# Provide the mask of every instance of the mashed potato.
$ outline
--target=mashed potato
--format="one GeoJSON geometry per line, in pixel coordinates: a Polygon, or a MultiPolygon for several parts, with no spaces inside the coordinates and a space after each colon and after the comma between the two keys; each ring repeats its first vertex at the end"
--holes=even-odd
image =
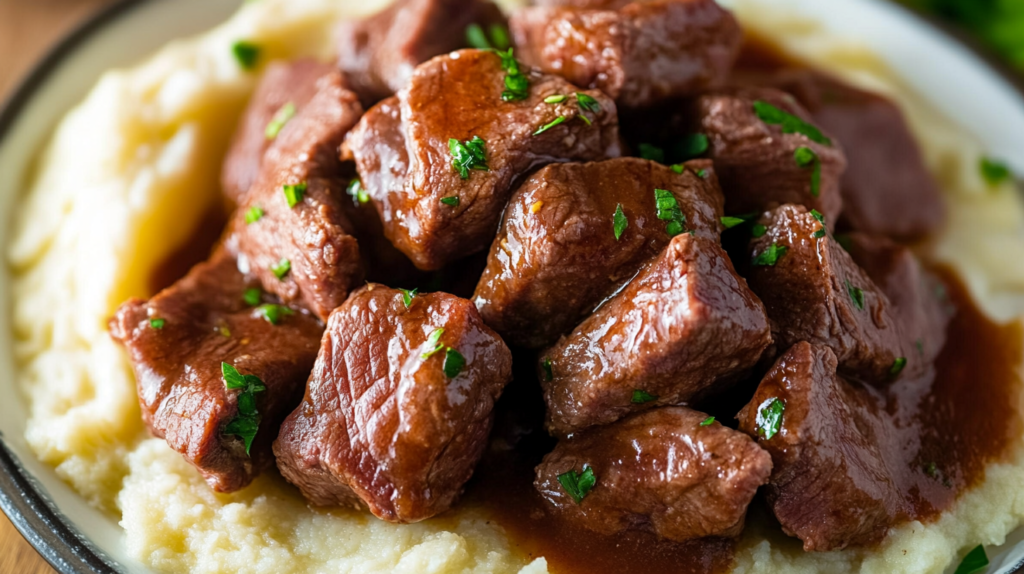
{"type": "MultiPolygon", "coordinates": [[[[8,255],[14,279],[16,353],[20,383],[32,412],[25,435],[34,451],[90,502],[120,516],[130,554],[160,572],[309,572],[512,573],[540,574],[548,570],[542,558],[531,563],[512,549],[501,528],[467,510],[413,526],[394,526],[357,512],[314,512],[273,472],[242,492],[227,496],[214,494],[195,471],[161,441],[147,438],[141,423],[131,370],[123,353],[107,336],[105,322],[120,302],[131,296],[147,296],[147,279],[158,264],[184,242],[219,195],[219,164],[255,76],[240,70],[230,55],[230,43],[243,38],[263,45],[265,58],[330,57],[330,24],[341,17],[378,8],[385,0],[263,0],[248,4],[226,24],[198,38],[173,43],[136,69],[107,73],[84,102],[63,120],[41,158],[40,167],[20,208],[8,255]]],[[[984,149],[930,109],[859,46],[839,43],[811,23],[780,20],[765,0],[739,3],[738,12],[746,27],[780,42],[783,48],[857,84],[885,93],[902,103],[924,147],[927,161],[942,181],[951,209],[950,227],[933,248],[932,256],[958,270],[983,308],[993,317],[1007,321],[1024,313],[1024,267],[1003,262],[1024,260],[1024,211],[1011,187],[991,190],[975,168],[984,149]]],[[[1024,519],[1024,436],[1005,462],[989,467],[987,479],[933,524],[909,523],[894,530],[879,551],[803,554],[797,542],[752,521],[737,551],[736,573],[794,572],[941,573],[967,546],[1000,544],[1024,519]]]]}

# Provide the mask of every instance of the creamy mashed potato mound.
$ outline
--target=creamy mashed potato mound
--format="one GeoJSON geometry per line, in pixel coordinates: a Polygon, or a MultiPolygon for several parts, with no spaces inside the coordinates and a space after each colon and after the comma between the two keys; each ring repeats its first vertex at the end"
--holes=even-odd
{"type": "MultiPolygon", "coordinates": [[[[331,25],[340,18],[375,11],[388,0],[264,0],[247,4],[225,24],[199,37],[172,43],[136,68],[106,73],[82,104],[68,114],[41,155],[39,168],[20,207],[7,255],[13,273],[14,319],[19,382],[31,409],[25,436],[35,453],[90,502],[120,517],[130,554],[159,572],[243,572],[277,574],[309,572],[481,573],[547,573],[545,560],[530,561],[515,551],[501,528],[466,508],[417,525],[395,526],[354,511],[314,511],[274,472],[237,494],[220,496],[209,489],[196,471],[162,441],[147,437],[140,418],[132,372],[123,351],[107,336],[106,320],[128,296],[149,296],[146,282],[158,264],[186,241],[210,206],[219,201],[219,167],[238,118],[258,76],[240,70],[229,49],[234,40],[250,40],[263,46],[263,58],[331,57],[331,25]]],[[[886,94],[902,104],[932,169],[942,182],[950,208],[949,228],[930,249],[932,257],[957,269],[981,307],[995,320],[1017,320],[1024,311],[1024,266],[1005,263],[1024,260],[1024,210],[1011,185],[993,191],[982,179],[976,167],[985,150],[965,131],[934,112],[861,46],[834,39],[814,24],[772,12],[769,0],[736,0],[732,4],[746,28],[779,44],[785,51],[857,84],[886,94]]],[[[999,545],[1024,521],[1024,440],[1023,436],[1003,461],[990,466],[985,482],[962,496],[955,506],[931,524],[911,523],[895,528],[880,549],[808,554],[801,552],[799,543],[752,520],[737,548],[735,573],[941,573],[974,544],[999,545]]]]}

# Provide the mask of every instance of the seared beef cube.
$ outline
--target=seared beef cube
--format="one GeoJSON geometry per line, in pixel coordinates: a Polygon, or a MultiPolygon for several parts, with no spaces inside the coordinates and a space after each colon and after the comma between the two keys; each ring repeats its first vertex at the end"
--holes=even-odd
{"type": "Polygon", "coordinates": [[[560,78],[520,67],[516,78],[530,80],[527,90],[515,93],[505,84],[511,60],[508,56],[480,50],[464,50],[434,59],[418,67],[408,88],[370,110],[347,139],[342,156],[355,158],[364,186],[380,212],[388,238],[422,270],[435,270],[461,257],[485,250],[492,240],[502,212],[518,178],[534,168],[553,162],[598,160],[621,155],[615,104],[598,91],[583,92],[560,78]],[[546,97],[565,96],[556,103],[545,103],[546,97]]]}
{"type": "Polygon", "coordinates": [[[416,66],[431,58],[466,47],[465,29],[472,24],[478,24],[486,31],[494,24],[504,27],[504,16],[496,5],[487,0],[400,0],[368,19],[344,22],[337,31],[339,59],[338,64],[355,90],[368,106],[399,91],[407,85],[416,66]]]}
{"type": "Polygon", "coordinates": [[[498,336],[484,325],[471,302],[441,292],[408,298],[404,292],[373,284],[359,290],[331,315],[320,353],[301,405],[286,419],[274,448],[282,474],[315,505],[367,508],[377,517],[392,522],[409,523],[427,519],[451,508],[483,452],[492,422],[494,403],[511,377],[511,353],[498,336]]]}
{"type": "Polygon", "coordinates": [[[354,229],[344,214],[345,188],[346,182],[337,153],[344,136],[360,117],[362,109],[354,93],[344,88],[339,72],[321,78],[315,96],[281,131],[265,155],[260,174],[231,223],[227,247],[238,256],[243,268],[259,277],[264,287],[287,302],[303,304],[323,320],[344,301],[349,291],[362,281],[363,273],[357,240],[351,235],[354,229]]]}
{"type": "Polygon", "coordinates": [[[298,60],[290,63],[276,62],[268,65],[243,115],[224,163],[221,178],[223,192],[235,205],[240,204],[258,175],[264,154],[276,138],[277,134],[294,113],[303,108],[316,93],[318,80],[331,72],[333,67],[311,60],[298,60]]]}
{"type": "MultiPolygon", "coordinates": [[[[635,275],[642,265],[662,251],[672,237],[689,229],[708,239],[718,241],[723,200],[710,162],[703,160],[690,162],[678,173],[666,166],[634,157],[584,164],[554,164],[543,169],[526,181],[512,197],[473,299],[486,323],[514,345],[537,348],[549,345],[576,326],[605,299],[635,275]],[[670,193],[678,208],[681,223],[659,218],[658,193],[670,193]],[[616,227],[616,213],[621,212],[620,227],[616,227]]],[[[659,212],[665,218],[670,209],[659,212]]]]}
{"type": "Polygon", "coordinates": [[[575,524],[608,535],[634,529],[650,530],[662,538],[678,541],[714,536],[736,536],[741,532],[748,506],[760,486],[766,483],[772,468],[771,457],[747,436],[713,421],[704,414],[682,407],[665,407],[634,415],[611,425],[586,430],[560,442],[536,469],[535,485],[545,499],[575,524]],[[574,476],[592,473],[595,480],[590,490],[572,491],[574,476]]]}
{"type": "Polygon", "coordinates": [[[804,205],[822,213],[833,223],[842,211],[840,179],[846,168],[846,158],[837,140],[811,124],[811,117],[788,94],[769,88],[737,88],[710,93],[697,98],[686,115],[694,131],[705,134],[709,138],[710,148],[708,155],[714,162],[725,196],[727,214],[736,215],[762,211],[787,203],[804,205]]]}
{"type": "Polygon", "coordinates": [[[827,226],[802,206],[783,206],[766,214],[761,223],[767,227],[767,234],[750,242],[751,266],[748,276],[751,286],[765,304],[771,322],[774,341],[779,349],[787,349],[802,340],[830,347],[837,355],[842,372],[873,384],[885,384],[900,376],[916,377],[928,370],[944,339],[942,332],[947,318],[935,300],[933,280],[923,274],[911,255],[895,245],[887,244],[892,263],[886,264],[879,258],[877,275],[889,284],[889,292],[914,291],[898,295],[906,309],[897,310],[886,294],[826,230],[827,226]]]}
{"type": "Polygon", "coordinates": [[[550,7],[535,7],[522,10],[513,15],[510,25],[523,61],[550,73],[560,74],[576,85],[602,90],[624,108],[645,107],[722,85],[738,55],[742,41],[742,32],[736,19],[713,0],[658,0],[650,2],[635,2],[615,10],[615,6],[594,9],[550,7]]]}
{"type": "Polygon", "coordinates": [[[705,395],[754,366],[771,341],[768,321],[762,304],[738,275],[722,248],[714,241],[685,234],[675,237],[658,258],[651,262],[619,293],[553,347],[541,355],[540,375],[548,409],[546,425],[551,434],[567,435],[590,426],[612,422],[630,413],[660,405],[683,404],[705,395]]]}
{"type": "Polygon", "coordinates": [[[875,235],[883,235],[899,240],[913,240],[938,232],[945,221],[945,205],[937,184],[925,165],[918,145],[897,105],[883,96],[863,91],[819,73],[803,70],[783,73],[775,81],[781,88],[792,92],[810,112],[818,124],[832,133],[842,142],[849,166],[841,181],[844,210],[840,222],[843,226],[875,235]]]}
{"type": "Polygon", "coordinates": [[[281,422],[301,400],[304,384],[312,369],[324,325],[307,312],[276,305],[266,294],[255,301],[245,292],[259,283],[239,273],[236,262],[225,250],[218,250],[208,262],[196,266],[186,277],[148,301],[132,299],[122,305],[110,324],[112,336],[126,347],[135,372],[143,418],[151,433],[165,441],[199,470],[211,487],[220,492],[233,492],[244,488],[262,471],[274,464],[270,448],[281,422]],[[228,389],[221,363],[226,363],[243,375],[257,376],[266,390],[252,393],[260,422],[248,455],[244,438],[233,432],[232,421],[248,418],[239,409],[239,399],[246,389],[228,389]]]}
{"type": "Polygon", "coordinates": [[[900,447],[892,442],[893,424],[885,415],[885,401],[866,387],[848,384],[837,376],[837,358],[830,348],[801,342],[783,355],[763,380],[751,401],[738,415],[741,430],[757,438],[759,444],[771,454],[774,468],[766,491],[768,502],[786,533],[802,540],[806,551],[829,551],[879,541],[890,526],[907,517],[910,509],[902,494],[887,455],[900,447]]]}

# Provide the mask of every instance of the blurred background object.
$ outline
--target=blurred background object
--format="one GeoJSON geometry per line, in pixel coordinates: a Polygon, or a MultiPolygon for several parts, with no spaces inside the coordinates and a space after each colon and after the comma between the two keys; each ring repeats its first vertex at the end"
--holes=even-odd
{"type": "Polygon", "coordinates": [[[1024,72],[1024,0],[901,0],[908,6],[961,29],[1004,60],[1019,72],[1024,72]]]}

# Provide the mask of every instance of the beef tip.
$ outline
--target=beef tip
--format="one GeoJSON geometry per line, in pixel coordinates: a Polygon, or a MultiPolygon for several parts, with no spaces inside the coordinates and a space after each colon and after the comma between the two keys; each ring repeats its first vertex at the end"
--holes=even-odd
{"type": "Polygon", "coordinates": [[[266,153],[259,177],[231,221],[226,245],[237,256],[242,267],[260,278],[265,289],[287,302],[304,305],[323,320],[344,301],[349,291],[362,281],[363,270],[353,226],[344,213],[346,179],[337,152],[345,135],[361,116],[362,109],[354,93],[344,88],[340,74],[335,72],[319,80],[317,94],[282,130],[266,153]]]}
{"type": "Polygon", "coordinates": [[[885,414],[885,401],[866,387],[848,384],[836,374],[838,359],[829,347],[800,342],[784,354],[762,381],[752,400],[738,415],[740,429],[758,439],[758,443],[770,453],[774,467],[766,492],[768,502],[786,533],[802,540],[806,551],[829,551],[880,541],[889,527],[909,516],[910,508],[901,490],[890,456],[894,449],[892,424],[885,414]]]}
{"type": "Polygon", "coordinates": [[[685,234],[678,236],[622,290],[573,331],[541,355],[540,375],[548,409],[546,425],[551,434],[566,435],[590,426],[612,422],[630,413],[660,405],[683,404],[709,393],[714,387],[737,377],[755,365],[771,341],[768,322],[762,304],[746,286],[717,242],[685,234]]]}
{"type": "Polygon", "coordinates": [[[635,2],[645,0],[534,0],[531,5],[542,7],[567,7],[585,9],[617,10],[635,2]]]}
{"type": "Polygon", "coordinates": [[[375,516],[391,522],[410,523],[430,518],[451,508],[483,452],[492,422],[494,403],[511,377],[511,353],[498,336],[484,325],[471,301],[440,293],[417,295],[406,303],[404,292],[372,284],[357,291],[331,315],[317,361],[301,405],[286,419],[274,448],[280,470],[314,505],[368,508],[375,516]]]}
{"type": "Polygon", "coordinates": [[[233,257],[219,249],[208,262],[196,266],[186,277],[148,301],[132,299],[122,305],[110,323],[111,335],[126,347],[135,372],[143,419],[152,434],[163,439],[200,471],[210,486],[218,492],[233,492],[244,488],[262,471],[274,464],[270,448],[281,422],[301,400],[304,384],[312,369],[324,325],[305,311],[277,306],[273,297],[265,295],[247,303],[246,289],[256,288],[258,282],[241,274],[233,257]],[[229,433],[231,422],[240,417],[238,398],[245,390],[228,390],[221,363],[227,363],[243,375],[257,376],[266,390],[253,393],[259,420],[258,429],[248,455],[243,437],[229,433]]]}
{"type": "Polygon", "coordinates": [[[723,200],[710,161],[692,161],[675,172],[672,168],[638,158],[622,158],[586,164],[554,164],[541,169],[518,189],[506,209],[501,227],[490,251],[488,263],[473,298],[486,323],[513,345],[537,348],[549,345],[573,328],[668,244],[673,235],[691,229],[699,236],[718,241],[723,200]],[[657,190],[667,190],[678,207],[684,223],[669,231],[672,220],[659,220],[657,190]],[[620,208],[626,224],[616,238],[615,215],[620,208]]]}
{"type": "Polygon", "coordinates": [[[742,530],[747,508],[759,487],[767,482],[772,468],[771,457],[743,433],[725,427],[702,414],[684,407],[665,407],[637,414],[610,425],[586,430],[560,442],[536,469],[535,485],[545,499],[574,523],[607,535],[633,529],[649,530],[666,539],[680,541],[712,536],[737,536],[742,530]],[[589,471],[596,480],[589,491],[571,492],[562,483],[589,471]]]}
{"type": "Polygon", "coordinates": [[[904,241],[916,240],[939,231],[945,220],[945,205],[938,186],[926,167],[919,147],[907,124],[900,108],[892,101],[882,96],[860,90],[823,74],[806,70],[781,72],[775,80],[779,87],[793,93],[810,112],[817,123],[834,135],[842,142],[850,166],[840,181],[844,207],[840,225],[851,229],[904,241]]]}
{"type": "Polygon", "coordinates": [[[502,212],[517,181],[533,168],[553,162],[598,160],[621,155],[615,104],[598,91],[583,92],[560,78],[520,67],[518,78],[529,78],[529,88],[517,100],[506,85],[510,57],[480,50],[465,50],[431,60],[417,68],[409,87],[370,110],[347,139],[342,156],[355,159],[364,186],[379,210],[388,238],[422,270],[435,270],[461,257],[485,250],[492,240],[502,212]],[[550,96],[565,96],[559,103],[545,103],[550,96]],[[455,153],[463,160],[456,166],[455,153]]]}
{"type": "Polygon", "coordinates": [[[496,5],[486,0],[399,0],[381,12],[364,20],[348,21],[341,24],[337,31],[339,59],[338,64],[366,105],[370,105],[397,92],[408,84],[416,66],[434,57],[466,47],[465,30],[471,24],[479,24],[485,30],[496,24],[504,27],[504,16],[496,5]]]}
{"type": "Polygon", "coordinates": [[[289,116],[305,106],[317,91],[317,80],[333,71],[330,65],[304,59],[287,63],[275,62],[268,65],[241,119],[223,166],[221,181],[224,194],[236,205],[240,204],[257,177],[264,154],[289,116]]]}
{"type": "Polygon", "coordinates": [[[843,374],[874,384],[885,384],[901,376],[917,377],[928,370],[944,341],[944,327],[949,318],[935,299],[935,279],[923,272],[908,250],[890,243],[873,243],[866,238],[860,239],[862,257],[887,289],[882,289],[828,232],[827,225],[803,207],[790,205],[778,208],[766,214],[760,223],[767,227],[767,234],[750,242],[751,266],[748,276],[751,287],[764,303],[771,321],[773,338],[780,349],[787,349],[802,340],[830,347],[838,358],[843,374]],[[886,293],[892,293],[901,306],[895,306],[886,293]]]}
{"type": "Polygon", "coordinates": [[[713,0],[659,0],[631,3],[616,10],[615,6],[591,9],[557,7],[534,7],[518,11],[509,23],[523,61],[550,73],[560,74],[576,85],[602,90],[624,108],[646,107],[665,101],[721,86],[738,55],[742,42],[742,32],[736,19],[713,0]]]}
{"type": "Polygon", "coordinates": [[[769,88],[736,88],[708,93],[696,99],[685,114],[692,130],[707,135],[710,144],[709,157],[713,160],[724,192],[726,214],[736,215],[762,211],[787,203],[804,205],[822,213],[833,223],[843,209],[839,181],[846,168],[845,156],[837,140],[812,125],[810,115],[788,94],[769,88]]]}

